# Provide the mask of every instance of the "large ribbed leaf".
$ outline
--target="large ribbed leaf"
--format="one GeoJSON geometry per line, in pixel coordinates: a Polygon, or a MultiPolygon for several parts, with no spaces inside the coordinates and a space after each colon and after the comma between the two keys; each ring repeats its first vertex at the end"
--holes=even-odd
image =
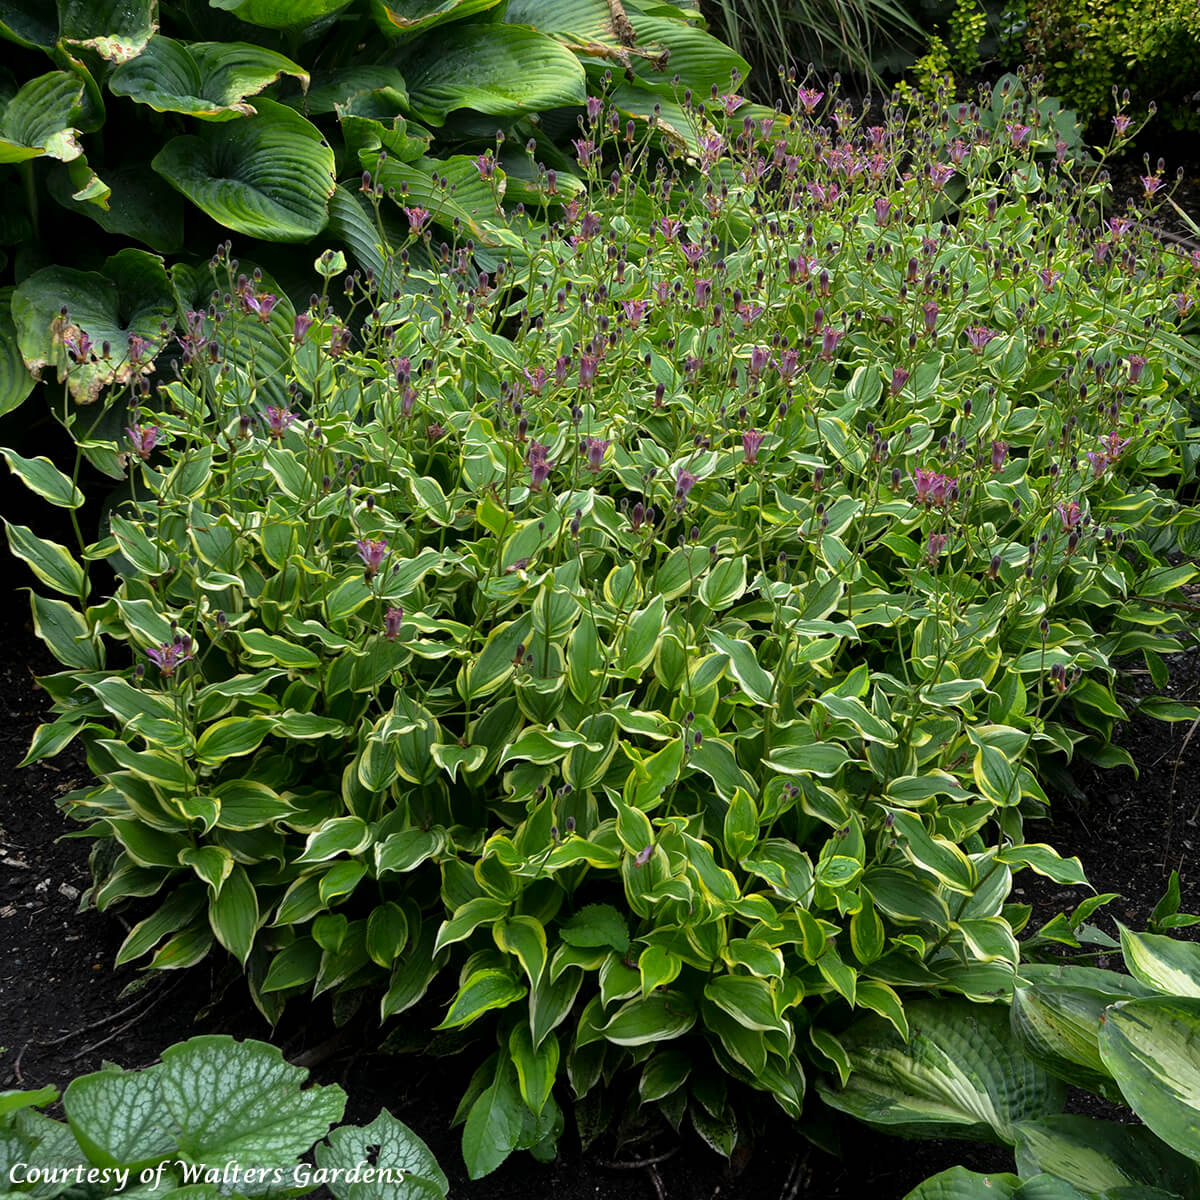
{"type": "Polygon", "coordinates": [[[612,21],[612,9],[607,0],[511,0],[503,18],[510,24],[525,25],[548,34],[563,34],[582,43],[617,43],[612,21]]]}
{"type": "Polygon", "coordinates": [[[1100,1036],[1100,1052],[1106,1067],[1114,1076],[1131,1108],[1160,1138],[1185,1155],[1200,1163],[1200,998],[1163,996],[1126,1001],[1109,1008],[1100,1036]]]}
{"type": "Polygon", "coordinates": [[[1044,1174],[1024,1181],[1012,1174],[978,1174],[958,1165],[927,1180],[905,1196],[903,1200],[1089,1200],[1089,1198],[1067,1183],[1044,1174]]]}
{"type": "Polygon", "coordinates": [[[18,343],[17,334],[11,311],[12,288],[0,289],[0,416],[18,407],[25,399],[34,386],[35,381],[26,368],[18,343]]]}
{"type": "Polygon", "coordinates": [[[306,241],[325,225],[328,199],[335,185],[333,153],[316,128],[290,107],[268,100],[258,100],[258,115],[234,122],[209,125],[199,134],[173,138],[153,160],[153,168],[217,222],[238,232],[272,241],[306,241]]]}
{"type": "Polygon", "coordinates": [[[174,324],[175,308],[171,288],[160,258],[140,250],[126,249],[106,261],[101,272],[84,272],[71,268],[54,266],[43,269],[22,282],[13,294],[12,309],[21,353],[29,370],[38,376],[47,365],[56,368],[60,381],[66,378],[71,395],[80,403],[92,403],[107,384],[123,382],[148,369],[163,340],[162,323],[174,324]],[[128,360],[129,335],[137,334],[152,345],[139,367],[128,360]],[[97,360],[75,363],[68,353],[68,345],[79,347],[82,333],[90,339],[97,360]],[[106,361],[100,358],[103,343],[109,342],[111,358],[106,361]]]}
{"type": "Polygon", "coordinates": [[[708,92],[713,84],[723,91],[732,90],[731,72],[737,70],[743,80],[749,70],[748,63],[726,45],[703,31],[678,20],[629,13],[636,36],[636,49],[642,53],[631,54],[631,66],[641,85],[672,96],[678,90],[671,80],[677,75],[685,86],[708,92]]]}
{"type": "Polygon", "coordinates": [[[413,113],[426,122],[441,126],[452,111],[465,108],[495,116],[516,116],[560,106],[583,104],[586,97],[585,73],[577,58],[557,41],[518,25],[474,25],[455,31],[455,36],[433,46],[418,47],[404,65],[413,113]]]}
{"type": "Polygon", "coordinates": [[[414,36],[446,21],[456,21],[471,15],[497,6],[500,0],[371,0],[372,13],[381,31],[394,39],[414,36]]]}
{"type": "Polygon", "coordinates": [[[1010,1028],[1005,1006],[974,1004],[964,1000],[911,1000],[904,1005],[911,1032],[907,1043],[888,1020],[875,1015],[858,1022],[840,1036],[853,1070],[844,1088],[818,1085],[825,1102],[863,1121],[904,1135],[969,1137],[1012,1143],[1016,1124],[1062,1110],[1066,1088],[1022,1055],[1010,1028]]]}
{"type": "Polygon", "coordinates": [[[43,156],[69,161],[79,157],[82,152],[77,137],[85,84],[77,75],[64,71],[55,71],[30,80],[14,95],[8,98],[0,118],[0,163],[13,163],[43,156]]]}
{"type": "Polygon", "coordinates": [[[663,138],[694,155],[698,155],[700,134],[693,119],[674,98],[631,84],[623,83],[610,91],[609,99],[619,112],[638,121],[647,122],[653,119],[655,128],[663,138]]]}
{"type": "Polygon", "coordinates": [[[221,43],[213,42],[185,43],[161,36],[153,38],[141,55],[117,68],[109,79],[109,87],[113,94],[127,96],[158,111],[183,113],[209,121],[225,121],[256,113],[255,106],[246,102],[246,98],[255,95],[283,75],[292,75],[307,87],[308,74],[295,62],[266,48],[242,42],[221,43]]]}
{"type": "Polygon", "coordinates": [[[350,0],[209,0],[211,7],[228,11],[242,21],[267,28],[281,29],[301,27],[346,7],[350,0]]]}
{"type": "MultiPolygon", "coordinates": [[[[367,65],[317,73],[305,98],[294,102],[296,106],[310,116],[333,112],[337,109],[357,114],[365,105],[364,98],[383,93],[382,101],[407,105],[408,96],[404,76],[397,68],[384,65],[367,65]]],[[[386,115],[392,116],[401,111],[398,106],[386,115]]],[[[359,115],[378,115],[363,112],[359,115]]]]}
{"type": "Polygon", "coordinates": [[[184,243],[184,202],[181,196],[151,170],[149,162],[105,168],[103,182],[109,193],[104,206],[77,198],[77,189],[66,167],[56,167],[47,179],[48,190],[58,203],[93,220],[106,232],[133,239],[163,253],[177,252],[184,243]]]}
{"type": "Polygon", "coordinates": [[[58,0],[60,36],[68,45],[88,49],[110,62],[123,63],[139,55],[158,27],[155,18],[158,0],[58,0]]]}
{"type": "Polygon", "coordinates": [[[1165,1193],[1185,1197],[1200,1195],[1200,1173],[1195,1164],[1162,1143],[1148,1129],[1074,1115],[1057,1115],[1017,1125],[1015,1150],[1018,1172],[1023,1178],[1043,1172],[1052,1174],[1090,1195],[1120,1188],[1161,1188],[1165,1193]]]}

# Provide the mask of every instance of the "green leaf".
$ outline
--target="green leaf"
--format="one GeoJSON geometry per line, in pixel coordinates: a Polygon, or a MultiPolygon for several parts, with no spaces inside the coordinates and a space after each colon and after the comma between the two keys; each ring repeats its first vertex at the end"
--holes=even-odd
{"type": "Polygon", "coordinates": [[[518,1145],[524,1122],[523,1113],[525,1106],[520,1093],[516,1070],[507,1055],[501,1053],[494,1081],[481,1092],[468,1113],[463,1135],[463,1157],[471,1179],[481,1178],[497,1168],[518,1145]]]}
{"type": "Polygon", "coordinates": [[[85,84],[80,77],[68,71],[56,71],[29,80],[7,102],[0,113],[0,163],[16,163],[43,156],[67,162],[78,158],[82,152],[76,137],[80,130],[74,125],[81,120],[85,84]]]}
{"type": "Polygon", "coordinates": [[[438,45],[438,53],[415,53],[400,64],[408,83],[411,108],[417,119],[441,127],[451,112],[465,108],[497,117],[516,117],[557,107],[582,105],[586,97],[585,73],[577,58],[558,42],[526,28],[507,25],[485,24],[458,26],[453,37],[438,45]]]}
{"type": "Polygon", "coordinates": [[[404,909],[394,901],[387,901],[373,909],[368,920],[366,939],[366,946],[369,957],[381,967],[389,968],[402,951],[407,943],[409,935],[408,919],[404,909]]]}
{"type": "MultiPolygon", "coordinates": [[[[1151,1194],[1156,1198],[1163,1195],[1196,1196],[1200,1178],[1196,1164],[1162,1144],[1149,1129],[1075,1115],[1057,1115],[1017,1124],[1016,1160],[1019,1173],[1024,1179],[1041,1171],[1049,1172],[1090,1196],[1109,1193],[1110,1189],[1163,1188],[1163,1192],[1151,1194]]],[[[1131,1200],[1138,1200],[1144,1193],[1133,1191],[1131,1200]]],[[[1114,1197],[1123,1194],[1113,1190],[1114,1197]]]]}
{"type": "Polygon", "coordinates": [[[390,872],[404,873],[412,870],[441,851],[446,842],[441,831],[414,828],[389,835],[376,849],[376,873],[380,875],[390,872]]]}
{"type": "Polygon", "coordinates": [[[930,834],[917,814],[901,809],[889,809],[900,847],[914,864],[935,876],[940,883],[954,891],[969,895],[974,891],[978,882],[976,870],[972,862],[956,844],[945,838],[930,834]]]}
{"type": "MultiPolygon", "coordinates": [[[[956,1166],[926,1180],[916,1188],[905,1195],[904,1200],[1013,1200],[1020,1197],[1021,1181],[1017,1176],[1010,1174],[993,1174],[983,1175],[972,1172],[961,1166],[956,1166]]],[[[1061,1200],[1073,1200],[1067,1192],[1061,1200]]],[[[1080,1195],[1078,1200],[1087,1200],[1080,1195]]]]}
{"type": "Polygon", "coordinates": [[[717,561],[702,581],[698,593],[699,600],[705,607],[715,611],[727,608],[737,601],[744,593],[746,588],[747,561],[745,555],[732,559],[717,561]]]}
{"type": "Polygon", "coordinates": [[[241,42],[182,42],[156,35],[139,56],[119,66],[108,79],[109,90],[115,95],[126,96],[159,112],[175,112],[210,121],[225,121],[256,114],[255,106],[245,101],[285,74],[295,77],[306,87],[309,74],[290,59],[263,47],[241,42]]]}
{"type": "Polygon", "coordinates": [[[1100,1052],[1105,1065],[1116,1080],[1131,1108],[1151,1130],[1176,1150],[1200,1163],[1200,997],[1160,996],[1121,1002],[1108,1009],[1100,1034],[1100,1052]]]}
{"type": "Polygon", "coordinates": [[[1200,945],[1158,934],[1140,934],[1118,924],[1123,957],[1130,974],[1151,988],[1173,995],[1192,998],[1200,997],[1200,945]]]}
{"type": "Polygon", "coordinates": [[[541,922],[528,914],[502,918],[493,924],[492,933],[497,946],[501,951],[515,956],[520,963],[532,987],[536,988],[545,967],[547,956],[547,943],[545,930],[541,922]]]}
{"type": "Polygon", "coordinates": [[[621,955],[628,951],[630,943],[628,928],[624,917],[610,904],[590,904],[577,911],[559,927],[559,935],[565,943],[578,947],[610,947],[621,955]]]}
{"type": "Polygon", "coordinates": [[[195,753],[198,760],[206,765],[217,766],[229,759],[251,753],[257,749],[265,738],[274,729],[274,721],[268,716],[250,717],[227,717],[207,727],[197,739],[195,753]]]}
{"type": "Polygon", "coordinates": [[[9,524],[6,519],[5,523],[11,552],[26,562],[39,580],[60,593],[82,599],[89,589],[86,575],[83,569],[66,548],[57,543],[39,538],[26,527],[9,524]]]}
{"type": "Polygon", "coordinates": [[[528,1024],[518,1023],[513,1029],[508,1042],[509,1052],[516,1070],[521,1094],[530,1111],[539,1116],[545,1108],[555,1081],[560,1055],[560,1047],[556,1037],[548,1037],[539,1048],[535,1049],[528,1024]]]}
{"type": "Polygon", "coordinates": [[[684,993],[666,989],[653,991],[649,996],[635,998],[622,1005],[602,1027],[603,1036],[609,1041],[622,1046],[636,1046],[673,1039],[686,1033],[695,1025],[696,1013],[692,999],[684,993]]]}
{"type": "Polygon", "coordinates": [[[176,1124],[179,1150],[192,1162],[224,1163],[231,1160],[265,1166],[290,1165],[328,1132],[330,1126],[342,1118],[346,1095],[337,1085],[315,1086],[301,1090],[308,1071],[286,1063],[279,1048],[255,1041],[238,1042],[225,1035],[208,1035],[172,1046],[163,1052],[160,1085],[161,1102],[176,1124]]]}
{"type": "Polygon", "coordinates": [[[259,919],[259,910],[257,896],[244,867],[239,864],[234,866],[219,894],[211,899],[209,905],[209,922],[216,939],[244,966],[252,947],[259,919]]]}
{"type": "Polygon", "coordinates": [[[151,0],[58,0],[60,28],[59,32],[63,41],[75,47],[91,50],[107,61],[119,64],[140,54],[155,31],[157,5],[151,0]]]}
{"type": "Polygon", "coordinates": [[[435,1029],[446,1029],[469,1024],[488,1011],[505,1007],[523,998],[528,992],[528,987],[507,971],[493,968],[484,968],[475,971],[462,983],[445,1018],[435,1029]]]}
{"type": "Polygon", "coordinates": [[[0,454],[5,458],[11,471],[31,490],[55,506],[72,509],[79,508],[84,502],[83,494],[68,477],[58,470],[46,457],[28,459],[9,449],[0,446],[0,454]]]}
{"type": "Polygon", "coordinates": [[[855,1023],[839,1037],[851,1061],[853,1073],[844,1089],[818,1084],[822,1097],[833,1107],[873,1125],[910,1136],[959,1136],[1013,1143],[1016,1124],[1062,1110],[1066,1088],[1021,1055],[1009,1028],[1007,1011],[1000,1005],[980,1005],[957,999],[909,1001],[905,1006],[911,1036],[906,1042],[891,1023],[877,1014],[855,1023]]]}
{"type": "Polygon", "coordinates": [[[104,664],[100,652],[92,637],[87,621],[76,608],[62,601],[42,596],[30,591],[34,630],[51,651],[57,660],[65,666],[80,670],[98,670],[104,664]]]}
{"type": "Polygon", "coordinates": [[[359,854],[370,845],[372,836],[367,823],[357,816],[328,818],[309,834],[302,854],[294,860],[297,864],[320,863],[344,854],[351,856],[359,854]]]}
{"type": "Polygon", "coordinates": [[[716,631],[709,631],[709,639],[715,648],[729,656],[731,672],[744,692],[759,704],[769,704],[775,683],[772,676],[760,666],[753,648],[747,642],[729,637],[716,631]]]}
{"type": "Polygon", "coordinates": [[[258,99],[256,116],[206,126],[198,135],[184,135],[171,140],[153,160],[152,168],[218,223],[245,235],[280,242],[306,241],[321,231],[327,220],[327,204],[335,186],[333,153],[317,129],[290,107],[265,99],[258,99]]]}
{"type": "Polygon", "coordinates": [[[996,854],[996,861],[1014,866],[1026,866],[1058,883],[1087,885],[1087,880],[1081,863],[1077,857],[1063,858],[1051,846],[1043,844],[1023,844],[1003,849],[996,854]]]}
{"type": "Polygon", "coordinates": [[[384,34],[397,38],[412,37],[445,22],[455,21],[498,6],[501,0],[371,0],[372,13],[380,29],[384,34]]]}
{"type": "Polygon", "coordinates": [[[256,660],[264,660],[293,669],[307,669],[319,666],[320,660],[316,653],[285,638],[268,634],[260,630],[239,630],[237,635],[246,651],[256,660]]]}
{"type": "Polygon", "coordinates": [[[13,289],[4,287],[0,291],[0,417],[20,406],[34,388],[35,380],[27,369],[20,352],[16,327],[13,320],[11,301],[13,289]]]}
{"type": "Polygon", "coordinates": [[[38,378],[46,367],[54,367],[77,403],[93,403],[105,386],[123,384],[151,369],[155,356],[162,347],[162,324],[173,325],[176,311],[175,298],[160,258],[142,251],[126,248],[107,260],[100,272],[87,272],[60,266],[46,267],[23,280],[12,296],[12,311],[22,355],[29,370],[38,378]],[[68,353],[68,343],[78,345],[82,334],[88,335],[97,360],[75,363],[68,353]],[[130,335],[140,336],[149,347],[138,366],[131,362],[127,351],[130,335]],[[112,349],[108,361],[99,357],[106,341],[112,349]]]}
{"type": "Polygon", "coordinates": [[[300,937],[275,955],[260,988],[262,992],[269,993],[307,985],[315,979],[319,971],[324,951],[311,937],[300,937]]]}
{"type": "Polygon", "coordinates": [[[767,981],[753,976],[721,975],[710,980],[704,989],[705,997],[747,1029],[766,1032],[776,1031],[787,1037],[791,1030],[779,1013],[777,993],[767,981]]]}
{"type": "Polygon", "coordinates": [[[163,1104],[160,1090],[162,1067],[139,1072],[129,1072],[113,1067],[79,1077],[71,1082],[64,1094],[63,1102],[69,1125],[79,1144],[92,1162],[103,1167],[154,1162],[172,1151],[176,1145],[176,1136],[163,1104]]]}
{"type": "Polygon", "coordinates": [[[308,25],[345,7],[350,0],[209,0],[212,7],[230,12],[240,20],[262,27],[274,29],[294,29],[308,25]]]}

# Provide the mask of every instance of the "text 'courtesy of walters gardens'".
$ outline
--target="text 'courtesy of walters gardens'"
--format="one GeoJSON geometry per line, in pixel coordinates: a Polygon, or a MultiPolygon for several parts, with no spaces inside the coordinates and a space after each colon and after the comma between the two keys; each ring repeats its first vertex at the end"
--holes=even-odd
{"type": "Polygon", "coordinates": [[[18,1162],[11,1166],[7,1174],[9,1183],[16,1186],[38,1184],[90,1184],[112,1187],[115,1195],[122,1193],[133,1183],[160,1186],[166,1173],[175,1169],[184,1185],[207,1184],[300,1187],[310,1188],[331,1183],[366,1183],[395,1184],[403,1181],[405,1174],[402,1169],[376,1166],[364,1160],[349,1168],[319,1168],[306,1163],[297,1163],[286,1168],[244,1166],[232,1159],[221,1166],[175,1160],[166,1160],[158,1165],[144,1168],[135,1173],[128,1167],[101,1167],[78,1164],[67,1166],[50,1166],[18,1162]]]}

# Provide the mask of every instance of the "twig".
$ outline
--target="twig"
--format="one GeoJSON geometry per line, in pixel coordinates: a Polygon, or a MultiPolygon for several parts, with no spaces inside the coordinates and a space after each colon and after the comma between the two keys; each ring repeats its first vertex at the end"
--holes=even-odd
{"type": "Polygon", "coordinates": [[[94,1043],[84,1047],[67,1058],[67,1062],[74,1062],[88,1054],[102,1047],[116,1039],[122,1033],[138,1022],[145,1013],[139,1013],[115,1029],[105,1037],[94,1043]]]}
{"type": "Polygon", "coordinates": [[[666,1200],[666,1194],[663,1182],[657,1170],[656,1166],[652,1165],[647,1168],[650,1180],[655,1190],[656,1200],[666,1200]]]}
{"type": "Polygon", "coordinates": [[[135,1009],[149,1001],[144,1012],[138,1015],[144,1015],[177,986],[173,983],[164,990],[161,985],[156,993],[140,997],[124,1008],[78,1029],[69,1032],[52,1040],[38,1041],[38,1045],[46,1048],[58,1046],[81,1035],[103,1027],[130,1013],[135,1009]]]}
{"type": "Polygon", "coordinates": [[[680,1147],[676,1146],[670,1150],[661,1154],[631,1161],[616,1161],[596,1159],[597,1165],[605,1169],[620,1170],[639,1170],[654,1167],[674,1157],[679,1153],[680,1147]]]}
{"type": "Polygon", "coordinates": [[[623,46],[630,48],[636,46],[636,32],[628,17],[621,0],[608,0],[610,20],[614,35],[623,46]]]}

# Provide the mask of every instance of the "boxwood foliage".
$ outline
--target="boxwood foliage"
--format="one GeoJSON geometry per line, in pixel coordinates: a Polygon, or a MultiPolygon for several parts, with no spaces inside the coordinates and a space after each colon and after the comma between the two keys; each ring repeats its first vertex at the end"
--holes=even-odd
{"type": "Polygon", "coordinates": [[[205,0],[2,1],[0,35],[8,49],[0,83],[0,172],[7,172],[0,207],[0,269],[9,266],[16,297],[0,296],[0,415],[20,405],[47,368],[69,376],[75,401],[94,402],[100,387],[145,370],[172,341],[160,325],[173,323],[172,283],[156,255],[187,263],[205,260],[223,230],[238,235],[241,251],[270,259],[276,275],[294,295],[306,300],[317,281],[308,266],[312,258],[273,248],[319,237],[352,248],[362,219],[353,194],[362,173],[386,154],[388,206],[403,225],[402,206],[424,206],[445,236],[461,221],[484,244],[499,244],[496,210],[504,200],[540,219],[556,201],[545,185],[546,166],[557,170],[560,196],[580,189],[568,151],[575,111],[610,69],[620,77],[620,112],[643,128],[681,87],[704,93],[747,64],[706,31],[696,8],[629,0],[205,0]],[[490,149],[497,161],[494,182],[475,208],[451,201],[463,153],[490,149]],[[63,362],[82,331],[91,370],[67,373],[63,362]],[[541,178],[524,147],[536,148],[541,178]],[[123,250],[135,257],[104,264],[123,250]]]}
{"type": "MultiPolygon", "coordinates": [[[[675,104],[669,141],[627,119],[621,82],[589,104],[575,150],[588,191],[570,199],[543,239],[514,221],[510,259],[477,271],[467,224],[430,271],[428,215],[414,210],[401,244],[364,223],[361,244],[380,264],[371,287],[331,249],[316,264],[353,310],[294,309],[268,278],[219,255],[186,320],[179,379],[135,381],[119,395],[114,436],[76,422],[81,449],[129,467],[129,486],[100,541],[71,550],[13,523],[9,543],[53,594],[32,597],[35,627],[67,669],[42,680],[56,713],[35,735],[30,762],[81,741],[97,781],[62,800],[94,838],[95,906],[143,905],[117,960],[183,969],[219,948],[242,964],[257,1005],[274,1019],[288,1000],[334,992],[341,1017],[368,1000],[382,1021],[481,1033],[489,1050],[460,1108],[468,1168],[481,1176],[517,1147],[552,1154],[568,1096],[583,1100],[586,1131],[626,1103],[694,1127],[727,1154],[738,1139],[734,1083],[768,1092],[790,1115],[803,1114],[806,1070],[850,1067],[838,1030],[863,1009],[907,1033],[906,999],[933,989],[982,1003],[1011,993],[1025,908],[1006,904],[1014,871],[1081,882],[1081,864],[1026,836],[1025,822],[1048,811],[1043,781],[1082,755],[1107,766],[1131,761],[1111,735],[1134,704],[1169,720],[1193,710],[1126,695],[1117,666],[1139,655],[1157,685],[1185,636],[1196,507],[1183,498],[1195,477],[1196,261],[1154,237],[1153,208],[1100,222],[1102,183],[1078,170],[1013,97],[994,135],[963,112],[889,109],[884,127],[806,87],[791,118],[746,107],[735,94],[675,104]]],[[[8,464],[45,498],[73,510],[78,489],[49,463],[9,453],[8,464]]],[[[465,166],[454,202],[498,185],[485,156],[465,166]]]]}

